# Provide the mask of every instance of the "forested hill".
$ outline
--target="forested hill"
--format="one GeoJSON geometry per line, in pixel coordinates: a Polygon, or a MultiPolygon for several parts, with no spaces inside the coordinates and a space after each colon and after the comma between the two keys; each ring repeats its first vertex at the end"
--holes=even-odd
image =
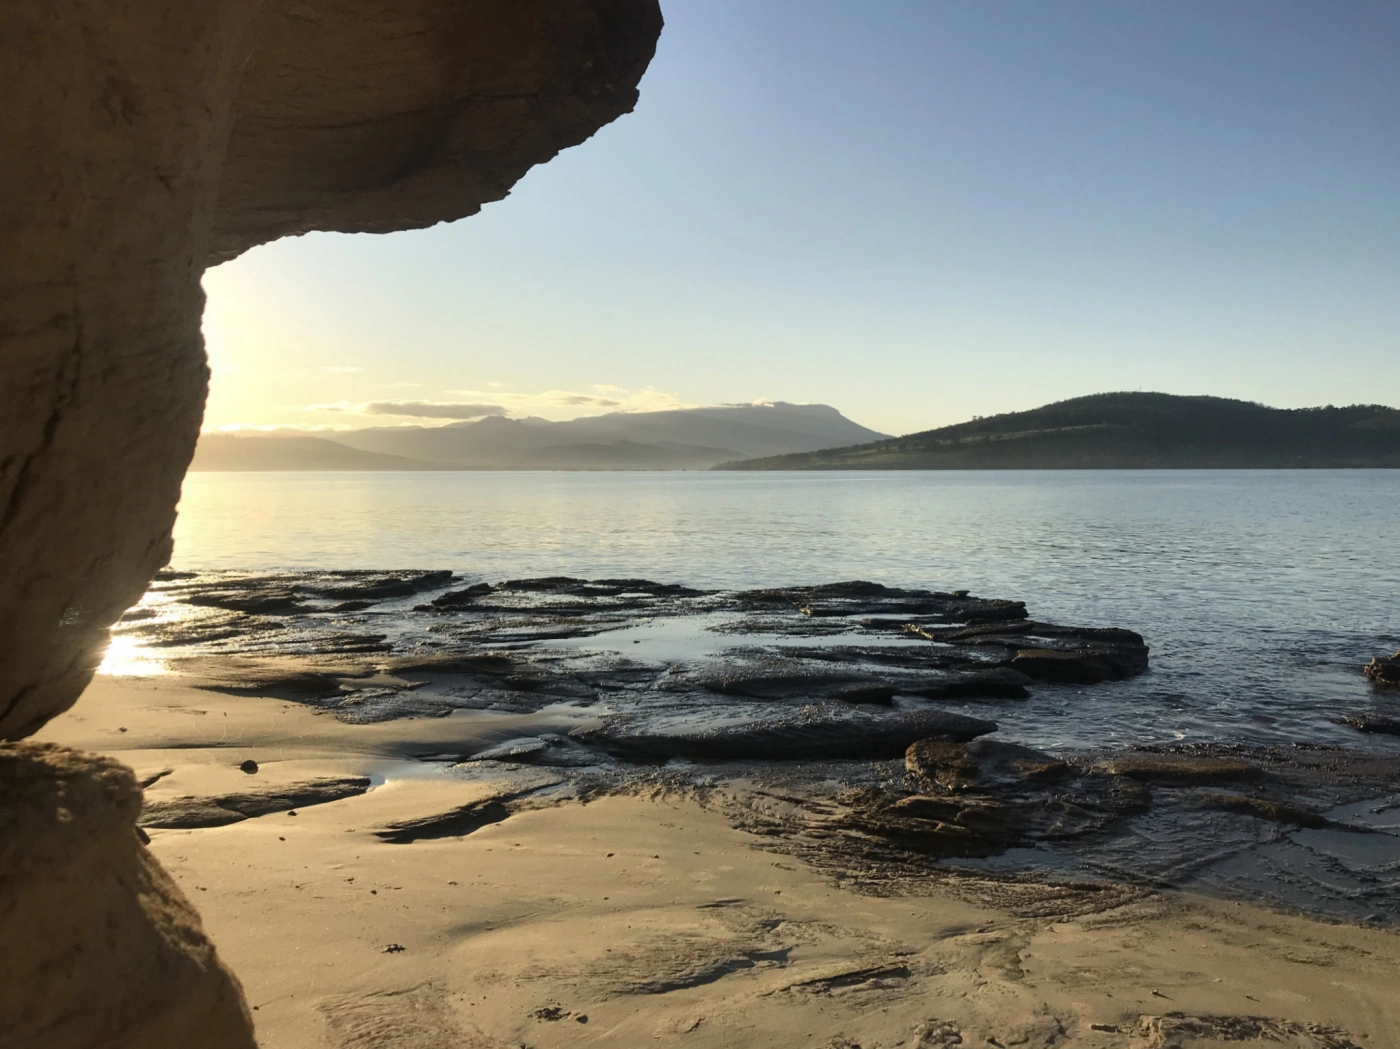
{"type": "Polygon", "coordinates": [[[1378,405],[1283,410],[1226,398],[1145,393],[1109,393],[1076,398],[1027,411],[994,416],[901,437],[822,451],[752,459],[720,465],[719,469],[752,470],[878,469],[1043,469],[1400,467],[1400,410],[1378,405]]]}

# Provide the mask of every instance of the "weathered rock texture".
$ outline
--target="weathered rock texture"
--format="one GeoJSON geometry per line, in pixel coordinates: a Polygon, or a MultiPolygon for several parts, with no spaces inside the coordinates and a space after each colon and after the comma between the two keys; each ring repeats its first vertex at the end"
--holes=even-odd
{"type": "MultiPolygon", "coordinates": [[[[208,374],[200,331],[203,269],[264,241],[310,230],[391,231],[460,218],[503,196],[522,174],[631,109],[662,24],[656,0],[17,0],[0,5],[0,400],[0,740],[19,740],[74,703],[99,661],[110,626],[169,557],[176,502],[202,417],[208,374]]],[[[129,773],[111,762],[50,748],[0,745],[0,1039],[7,1046],[251,1047],[251,1025],[236,982],[220,967],[192,909],[135,837],[140,795],[129,773]]]]}
{"type": "Polygon", "coordinates": [[[21,739],[74,702],[98,660],[110,625],[167,559],[180,481],[194,449],[208,379],[200,332],[202,271],[260,242],[308,230],[391,231],[460,218],[503,196],[526,171],[631,109],[662,24],[655,0],[127,0],[18,0],[0,14],[0,339],[0,739],[21,739]]]}
{"type": "Polygon", "coordinates": [[[211,1049],[247,1049],[254,1045],[251,1022],[238,982],[219,962],[193,908],[139,840],[135,826],[143,799],[131,771],[112,760],[42,744],[0,744],[0,943],[0,1043],[14,1047],[142,1049],[183,1046],[211,1049]]]}

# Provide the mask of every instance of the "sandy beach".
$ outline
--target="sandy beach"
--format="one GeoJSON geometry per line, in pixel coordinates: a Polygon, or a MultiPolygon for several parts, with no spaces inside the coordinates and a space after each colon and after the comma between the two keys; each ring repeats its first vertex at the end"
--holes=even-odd
{"type": "MultiPolygon", "coordinates": [[[[173,677],[98,677],[76,709],[47,725],[39,738],[120,756],[148,782],[147,807],[278,792],[293,785],[369,776],[369,789],[335,800],[195,829],[149,829],[150,847],[197,906],[222,956],[241,978],[266,1048],[624,1045],[749,1046],[1162,1046],[1177,1045],[1398,1046],[1400,1033],[1394,990],[1400,970],[1400,936],[1384,929],[1336,924],[1201,896],[1066,888],[975,876],[911,875],[879,889],[807,863],[736,825],[726,789],[696,795],[645,783],[589,800],[547,791],[492,815],[491,802],[521,795],[521,776],[459,778],[417,770],[404,756],[434,736],[465,732],[461,719],[408,719],[373,725],[350,725],[292,702],[198,691],[173,677]]],[[[527,785],[548,786],[547,770],[529,770],[527,785]]]]}

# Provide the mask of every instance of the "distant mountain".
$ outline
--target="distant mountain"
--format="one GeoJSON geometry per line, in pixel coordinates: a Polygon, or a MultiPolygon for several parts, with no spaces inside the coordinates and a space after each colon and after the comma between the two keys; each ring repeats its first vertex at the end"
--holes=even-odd
{"type": "MultiPolygon", "coordinates": [[[[670,447],[673,457],[696,469],[733,459],[808,451],[874,440],[887,436],[853,423],[830,406],[777,403],[770,405],[743,405],[637,413],[616,413],[561,422],[532,419],[514,420],[498,417],[440,427],[373,428],[337,433],[334,439],[351,447],[452,465],[461,468],[554,468],[562,447],[577,445],[607,445],[616,442],[670,447]]],[[[636,449],[625,451],[616,468],[628,468],[636,449]]]]}
{"type": "Polygon", "coordinates": [[[221,433],[201,435],[191,467],[191,471],[245,471],[408,470],[439,469],[435,465],[403,457],[361,451],[327,439],[308,437],[261,436],[253,437],[221,433]]]}
{"type": "Polygon", "coordinates": [[[563,422],[496,417],[438,427],[383,427],[337,432],[330,438],[285,430],[245,436],[204,435],[192,469],[460,469],[641,470],[702,469],[745,457],[812,451],[886,436],[852,422],[830,406],[779,404],[741,405],[641,413],[618,413],[563,422]],[[333,453],[290,444],[274,450],[230,446],[229,441],[252,446],[275,442],[308,441],[340,448],[347,454],[373,456],[378,465],[354,465],[354,458],[336,459],[333,453]],[[321,465],[270,465],[283,457],[298,464],[316,461],[321,465]],[[224,465],[241,461],[270,464],[240,466],[224,465]]]}
{"type": "Polygon", "coordinates": [[[1286,410],[1225,398],[1144,393],[1112,393],[1082,397],[1023,412],[998,415],[902,437],[808,453],[749,459],[720,465],[723,470],[917,469],[1297,468],[1400,467],[1400,410],[1377,405],[1286,410]]]}

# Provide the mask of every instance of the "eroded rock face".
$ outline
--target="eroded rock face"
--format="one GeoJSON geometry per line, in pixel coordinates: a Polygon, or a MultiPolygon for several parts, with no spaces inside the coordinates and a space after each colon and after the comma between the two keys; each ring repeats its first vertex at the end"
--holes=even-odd
{"type": "Polygon", "coordinates": [[[662,24],[656,0],[100,0],[22,1],[0,9],[0,182],[0,454],[0,739],[22,739],[72,703],[91,676],[111,625],[167,559],[180,483],[193,451],[206,393],[207,372],[200,329],[203,268],[269,239],[315,229],[386,232],[462,217],[499,198],[527,171],[631,109],[662,24]]]}
{"type": "Polygon", "coordinates": [[[253,49],[240,84],[220,186],[210,262],[222,261],[260,242],[305,231],[384,232],[420,227],[475,214],[485,202],[500,200],[531,167],[580,142],[636,104],[638,82],[651,59],[662,24],[655,0],[281,0],[266,4],[254,28],[253,49]]]}
{"type": "MultiPolygon", "coordinates": [[[[111,625],[169,558],[175,507],[201,422],[208,375],[200,329],[204,267],[275,237],[317,229],[386,232],[460,218],[503,196],[526,171],[631,109],[662,24],[656,0],[20,0],[0,6],[0,425],[0,740],[21,740],[74,702],[98,664],[111,625]]],[[[243,1049],[254,1045],[251,1023],[236,980],[219,964],[192,908],[136,837],[140,793],[129,771],[105,759],[52,747],[0,744],[0,1039],[6,1046],[243,1049]]]]}
{"type": "Polygon", "coordinates": [[[253,1049],[252,1023],[237,980],[221,965],[192,907],[138,838],[135,824],[143,798],[131,771],[110,759],[45,744],[0,744],[0,944],[0,1023],[6,1045],[70,1049],[100,1045],[120,1049],[148,1049],[159,1046],[200,1046],[209,1049],[253,1049]]]}

